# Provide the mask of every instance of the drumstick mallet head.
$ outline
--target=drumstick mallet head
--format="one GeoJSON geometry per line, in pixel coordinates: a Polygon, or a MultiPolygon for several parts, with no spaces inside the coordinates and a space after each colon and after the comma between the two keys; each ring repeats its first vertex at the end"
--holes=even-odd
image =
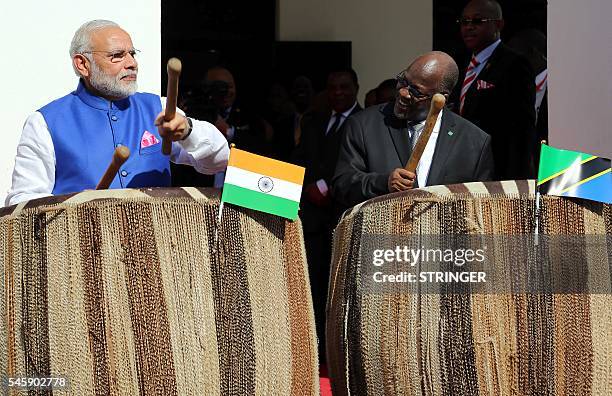
{"type": "Polygon", "coordinates": [[[415,145],[409,160],[404,169],[414,173],[416,169],[431,135],[440,112],[443,108],[446,102],[446,99],[444,95],[437,93],[433,95],[429,111],[423,131],[415,145]]]}
{"type": "MultiPolygon", "coordinates": [[[[167,73],[168,77],[166,105],[164,117],[164,121],[170,121],[175,117],[177,104],[179,79],[182,69],[182,62],[177,58],[172,57],[167,61],[167,73]]],[[[164,155],[170,155],[172,147],[172,141],[167,138],[163,138],[162,145],[162,151],[164,155]]]]}
{"type": "Polygon", "coordinates": [[[124,146],[118,146],[115,150],[110,164],[96,187],[96,190],[108,189],[110,186],[116,174],[120,168],[130,156],[130,151],[128,147],[124,146]]]}

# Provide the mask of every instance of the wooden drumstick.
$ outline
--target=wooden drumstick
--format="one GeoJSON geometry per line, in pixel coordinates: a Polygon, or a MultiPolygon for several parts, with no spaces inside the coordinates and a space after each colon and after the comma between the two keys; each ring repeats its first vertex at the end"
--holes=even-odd
{"type": "Polygon", "coordinates": [[[434,128],[439,114],[446,102],[444,95],[438,93],[433,96],[432,99],[430,108],[424,128],[413,150],[409,160],[405,167],[406,170],[414,173],[420,160],[434,128]]]}
{"type": "Polygon", "coordinates": [[[115,150],[111,162],[108,167],[105,173],[100,180],[97,186],[96,185],[96,190],[108,189],[110,186],[116,174],[120,168],[130,156],[130,151],[128,147],[124,146],[118,146],[115,150]]]}
{"type": "MultiPolygon", "coordinates": [[[[164,119],[166,121],[171,121],[175,116],[177,103],[179,78],[182,68],[182,62],[177,58],[172,58],[168,60],[167,67],[168,80],[166,105],[164,119]]],[[[162,151],[164,155],[170,155],[172,147],[172,141],[167,138],[163,138],[162,145],[162,151]]]]}

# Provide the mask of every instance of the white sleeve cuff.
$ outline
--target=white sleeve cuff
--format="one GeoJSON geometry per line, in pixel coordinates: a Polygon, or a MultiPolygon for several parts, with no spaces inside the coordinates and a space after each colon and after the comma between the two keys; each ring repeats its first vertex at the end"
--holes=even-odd
{"type": "Polygon", "coordinates": [[[316,183],[317,187],[323,196],[327,196],[329,189],[324,179],[320,179],[316,181],[316,183]]]}
{"type": "Polygon", "coordinates": [[[205,121],[201,121],[193,119],[193,127],[191,133],[185,140],[174,142],[172,156],[172,161],[179,164],[184,164],[193,166],[198,172],[206,174],[213,174],[226,168],[229,156],[229,148],[224,135],[213,125],[205,121]]]}

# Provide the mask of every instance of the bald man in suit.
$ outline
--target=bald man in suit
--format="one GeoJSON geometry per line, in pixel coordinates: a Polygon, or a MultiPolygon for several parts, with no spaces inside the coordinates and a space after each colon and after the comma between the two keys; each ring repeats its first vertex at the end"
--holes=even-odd
{"type": "Polygon", "coordinates": [[[394,102],[371,107],[349,118],[344,126],[337,166],[334,175],[332,192],[339,206],[346,208],[374,197],[394,192],[403,191],[422,186],[492,180],[494,167],[490,137],[478,127],[447,109],[441,111],[415,174],[404,169],[420,133],[423,129],[433,95],[438,92],[448,96],[457,82],[459,68],[450,56],[442,52],[430,52],[419,57],[397,76],[397,94],[394,102]]]}

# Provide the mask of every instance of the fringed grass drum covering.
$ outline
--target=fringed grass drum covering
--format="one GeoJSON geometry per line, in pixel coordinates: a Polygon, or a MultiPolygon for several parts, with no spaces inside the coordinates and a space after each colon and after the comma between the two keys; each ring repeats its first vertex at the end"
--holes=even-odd
{"type": "MultiPolygon", "coordinates": [[[[358,255],[366,234],[396,235],[449,234],[534,235],[535,222],[534,181],[510,181],[433,187],[376,198],[358,206],[345,214],[335,232],[327,316],[327,352],[334,396],[357,395],[612,395],[612,299],[609,292],[612,255],[609,243],[602,251],[587,251],[587,256],[603,257],[604,266],[596,280],[601,282],[606,293],[514,293],[505,291],[470,294],[434,293],[369,293],[363,290],[362,278],[369,263],[358,255]]],[[[542,196],[540,209],[539,232],[541,236],[578,235],[585,238],[595,235],[609,237],[612,233],[612,206],[583,200],[542,196]]],[[[521,273],[521,264],[517,261],[516,271],[521,273]]]]}
{"type": "Polygon", "coordinates": [[[65,377],[69,382],[67,394],[82,395],[314,395],[319,392],[314,320],[300,223],[261,213],[226,205],[219,231],[219,245],[215,245],[215,227],[219,201],[214,190],[185,188],[85,192],[77,195],[36,200],[27,205],[0,209],[0,312],[0,376],[65,377]]]}

